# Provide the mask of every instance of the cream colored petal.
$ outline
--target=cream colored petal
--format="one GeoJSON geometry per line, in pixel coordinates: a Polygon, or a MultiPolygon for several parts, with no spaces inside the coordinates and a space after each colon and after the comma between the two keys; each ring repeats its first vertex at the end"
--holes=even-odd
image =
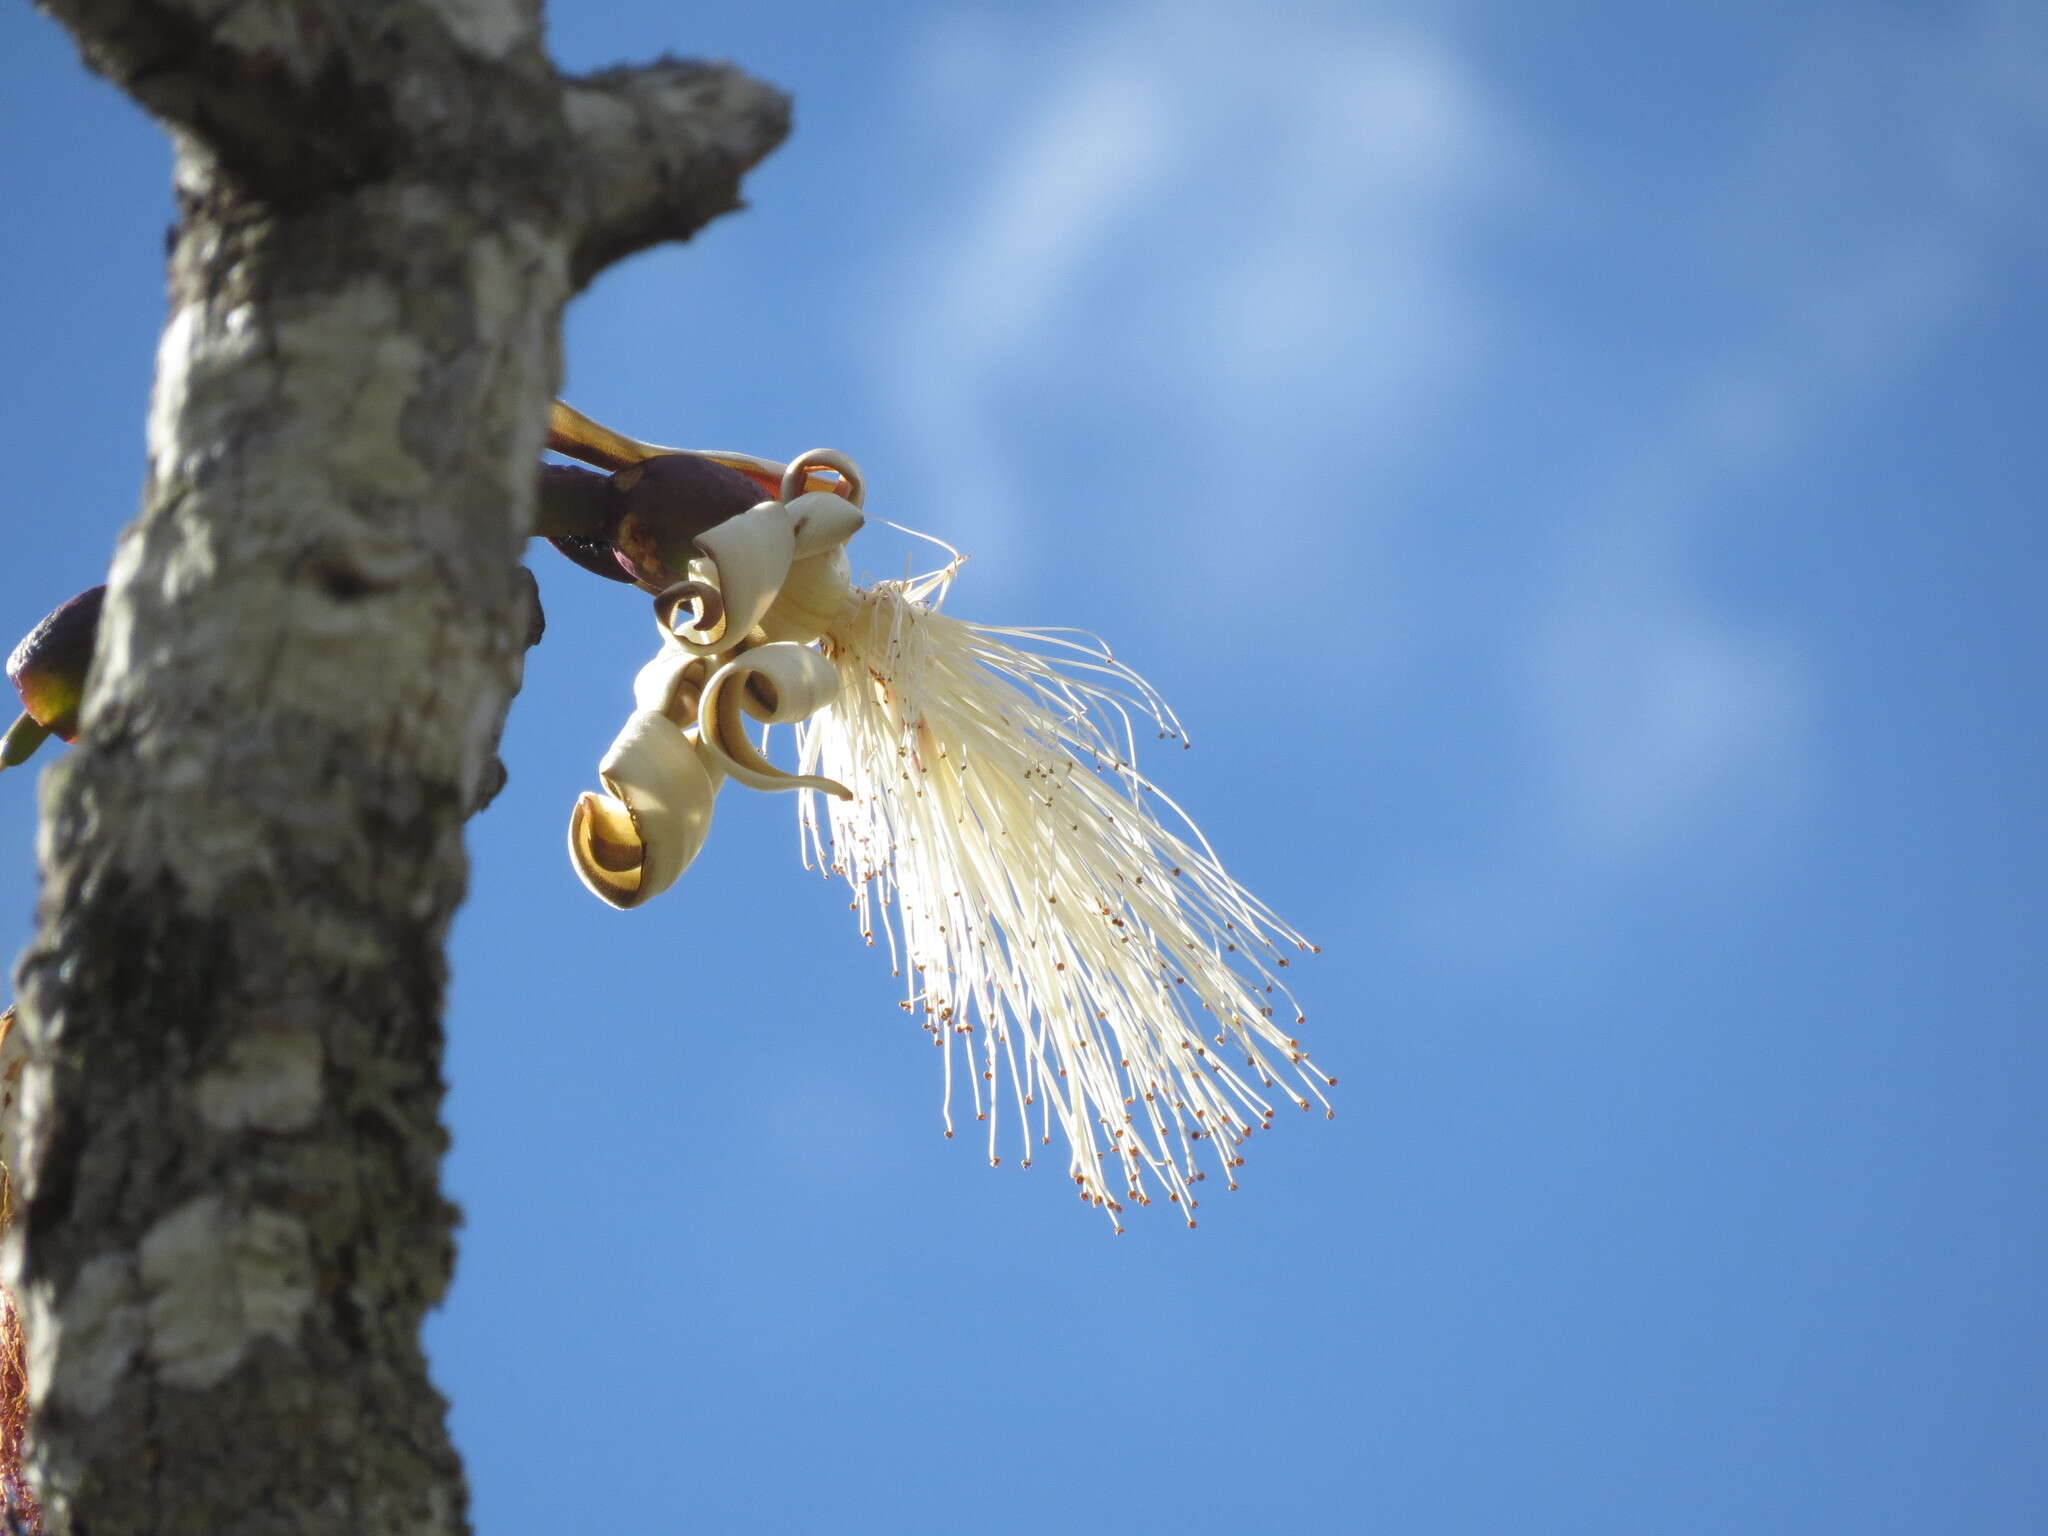
{"type": "Polygon", "coordinates": [[[609,794],[584,793],[574,808],[567,838],[573,867],[589,890],[612,906],[623,909],[638,905],[670,887],[701,849],[708,833],[721,772],[674,723],[658,712],[641,710],[630,717],[599,766],[599,775],[609,794]]]}
{"type": "Polygon", "coordinates": [[[697,700],[709,673],[710,662],[676,644],[667,644],[637,673],[634,684],[634,695],[638,709],[663,714],[679,725],[694,720],[697,700]]]}
{"type": "Polygon", "coordinates": [[[770,641],[795,642],[806,645],[830,633],[854,598],[849,562],[843,548],[835,548],[794,562],[775,603],[761,621],[760,627],[770,641]]]}
{"type": "MultiPolygon", "coordinates": [[[[653,609],[657,630],[667,649],[684,649],[685,655],[700,656],[706,654],[701,647],[685,648],[676,624],[676,616],[686,603],[690,606],[691,616],[682,629],[692,634],[718,633],[725,611],[723,599],[716,586],[708,579],[685,579],[662,589],[654,598],[653,609]]],[[[712,571],[707,562],[700,560],[693,562],[708,577],[712,571]]]]}
{"type": "Polygon", "coordinates": [[[710,569],[724,609],[703,630],[689,625],[671,632],[678,643],[696,655],[717,655],[743,639],[769,609],[789,571],[794,551],[794,524],[781,502],[765,501],[697,536],[696,542],[710,569]]]}
{"type": "Polygon", "coordinates": [[[864,524],[865,519],[858,507],[844,497],[830,491],[809,491],[785,504],[794,525],[794,556],[800,560],[843,546],[864,524]]]}
{"type": "Polygon", "coordinates": [[[800,721],[831,702],[838,692],[838,670],[818,652],[790,641],[760,645],[720,667],[705,687],[699,711],[700,736],[705,748],[736,781],[761,790],[813,789],[849,800],[852,792],[834,780],[786,773],[767,760],[747,737],[745,715],[770,723],[800,721]]]}

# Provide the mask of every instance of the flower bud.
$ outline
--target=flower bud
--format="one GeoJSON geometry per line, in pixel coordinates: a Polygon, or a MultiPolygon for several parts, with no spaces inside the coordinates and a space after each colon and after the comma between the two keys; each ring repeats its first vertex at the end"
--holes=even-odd
{"type": "MultiPolygon", "coordinates": [[[[79,710],[96,639],[106,589],[102,584],[77,595],[49,614],[19,643],[7,661],[6,672],[26,707],[25,719],[68,742],[76,738],[79,710]]],[[[41,740],[23,746],[16,734],[26,730],[19,721],[7,736],[8,747],[0,754],[6,766],[27,756],[41,740]]]]}
{"type": "Polygon", "coordinates": [[[643,585],[658,590],[688,576],[689,562],[700,554],[698,537],[761,502],[761,490],[749,476],[693,453],[668,453],[625,468],[611,477],[620,513],[613,539],[621,561],[643,585]]]}

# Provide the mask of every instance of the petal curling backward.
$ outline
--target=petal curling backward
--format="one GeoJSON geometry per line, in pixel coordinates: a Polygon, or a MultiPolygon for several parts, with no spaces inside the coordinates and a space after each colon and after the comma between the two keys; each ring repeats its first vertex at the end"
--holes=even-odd
{"type": "Polygon", "coordinates": [[[699,709],[700,736],[707,753],[736,781],[758,790],[816,790],[847,800],[852,792],[837,781],[819,776],[790,774],[774,766],[748,739],[743,714],[771,724],[803,721],[830,703],[839,692],[839,675],[834,665],[814,649],[792,642],[773,642],[750,649],[718,668],[704,688],[699,709]]]}
{"type": "Polygon", "coordinates": [[[800,560],[844,546],[864,525],[866,519],[859,508],[846,498],[829,491],[809,491],[784,504],[794,526],[794,559],[800,560]]]}
{"type": "Polygon", "coordinates": [[[725,652],[740,644],[773,604],[789,571],[795,551],[795,528],[787,508],[778,501],[764,501],[697,536],[696,542],[712,572],[712,582],[720,599],[715,610],[704,611],[699,620],[672,631],[675,641],[693,654],[710,656],[725,652]]]}
{"type": "Polygon", "coordinates": [[[722,772],[674,722],[658,711],[642,709],[631,715],[598,768],[607,793],[584,792],[573,809],[567,838],[572,863],[585,887],[608,904],[620,909],[635,907],[670,887],[699,853],[707,837],[722,772]]]}

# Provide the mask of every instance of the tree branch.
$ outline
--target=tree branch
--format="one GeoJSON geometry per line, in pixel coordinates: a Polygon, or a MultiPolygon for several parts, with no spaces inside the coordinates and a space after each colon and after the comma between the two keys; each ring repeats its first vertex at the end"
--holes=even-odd
{"type": "Polygon", "coordinates": [[[690,466],[644,469],[626,486],[573,470],[534,472],[557,379],[562,306],[606,264],[738,206],[738,179],[787,133],[787,100],[729,66],[677,62],[565,81],[539,49],[539,0],[43,0],[94,66],[177,130],[180,214],[150,427],[145,505],[115,559],[83,698],[81,743],[47,779],[39,933],[18,972],[25,1071],[11,1164],[25,1210],[0,1243],[0,1274],[23,1302],[36,1418],[31,1471],[55,1531],[205,1531],[210,1536],[460,1536],[466,1493],[418,1336],[452,1269],[454,1212],[439,1189],[444,938],[467,876],[459,829],[502,779],[496,746],[537,620],[519,555],[539,513],[572,557],[613,576],[615,519],[657,555],[685,546],[667,514],[678,473],[737,510],[761,488],[690,466]]]}
{"type": "Polygon", "coordinates": [[[161,120],[186,130],[211,149],[234,177],[253,191],[306,199],[383,174],[395,162],[402,140],[391,104],[388,78],[360,66],[362,14],[311,0],[39,0],[74,35],[84,61],[161,120]]]}
{"type": "Polygon", "coordinates": [[[787,95],[727,65],[668,58],[648,67],[610,70],[566,82],[565,111],[577,139],[575,177],[583,230],[571,253],[571,280],[580,289],[608,265],[662,241],[687,239],[717,215],[739,208],[740,177],[780,143],[791,127],[787,95]]]}

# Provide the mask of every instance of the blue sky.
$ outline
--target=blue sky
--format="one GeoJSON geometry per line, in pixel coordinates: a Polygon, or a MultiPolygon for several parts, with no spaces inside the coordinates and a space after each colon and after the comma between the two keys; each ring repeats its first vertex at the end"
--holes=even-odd
{"type": "MultiPolygon", "coordinates": [[[[449,1182],[467,1212],[457,1287],[430,1334],[485,1531],[1022,1531],[2037,1532],[2048,1519],[2044,982],[2042,402],[2048,369],[2048,21],[2029,4],[1192,4],[554,7],[553,46],[576,68],[673,51],[731,56],[795,92],[798,132],[750,182],[751,211],[607,276],[570,315],[566,394],[599,419],[658,440],[776,455],[828,443],[861,459],[873,509],[972,552],[949,605],[964,616],[1095,628],[1176,703],[1195,743],[1157,768],[1237,874],[1324,946],[1298,973],[1309,1045],[1342,1079],[1337,1120],[1283,1119],[1193,1233],[1155,1210],[1114,1240],[1051,1167],[997,1170],[939,1132],[937,1067],[833,887],[800,870],[790,803],[728,794],[709,849],[678,890],[636,913],[605,910],[569,874],[561,828],[628,706],[647,621],[629,594],[536,550],[550,620],[506,739],[511,785],[473,829],[474,879],[453,952],[449,1182]]],[[[96,579],[136,497],[169,199],[157,132],[81,69],[57,29],[19,6],[0,16],[11,350],[7,632],[96,579]]],[[[0,778],[0,906],[25,938],[31,901],[32,779],[0,778]]],[[[911,551],[871,528],[855,565],[894,575],[911,551]]]]}

